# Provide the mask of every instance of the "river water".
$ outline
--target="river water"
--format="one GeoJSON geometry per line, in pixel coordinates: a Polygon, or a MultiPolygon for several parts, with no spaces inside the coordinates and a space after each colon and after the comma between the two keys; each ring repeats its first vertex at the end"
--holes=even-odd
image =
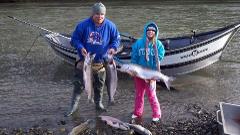
{"type": "MultiPolygon", "coordinates": [[[[69,130],[77,123],[96,116],[94,105],[86,103],[86,95],[83,94],[80,105],[79,115],[75,118],[65,118],[64,114],[69,108],[72,90],[73,67],[59,59],[43,38],[37,38],[36,42],[27,56],[26,55],[36,37],[39,36],[39,31],[30,27],[14,21],[8,18],[7,15],[13,16],[30,22],[56,32],[65,33],[71,33],[77,22],[89,16],[91,12],[89,7],[94,3],[90,2],[78,3],[34,3],[0,4],[0,110],[0,128],[27,128],[38,126],[50,128],[57,132],[63,127],[69,130]]],[[[144,24],[151,20],[155,21],[159,26],[161,38],[168,37],[173,37],[191,34],[191,30],[196,29],[200,32],[209,31],[235,23],[240,21],[240,2],[205,2],[187,1],[180,3],[176,1],[168,2],[158,2],[154,1],[150,2],[129,1],[121,2],[109,1],[104,3],[107,8],[107,17],[115,22],[121,32],[137,37],[141,36],[144,24]]],[[[220,61],[210,66],[196,72],[186,75],[178,76],[173,85],[178,90],[172,91],[168,91],[160,87],[157,92],[162,111],[162,120],[166,122],[189,117],[185,112],[186,104],[192,103],[193,104],[197,103],[211,111],[216,110],[220,101],[240,104],[240,52],[240,35],[238,31],[224,51],[220,61]]],[[[123,76],[119,78],[118,90],[115,97],[117,102],[114,106],[107,107],[107,101],[106,90],[104,94],[104,103],[109,111],[102,115],[109,115],[123,120],[128,121],[133,108],[134,90],[132,79],[127,76],[123,76]]],[[[145,112],[144,118],[151,119],[151,110],[148,102],[146,98],[145,112]]]]}

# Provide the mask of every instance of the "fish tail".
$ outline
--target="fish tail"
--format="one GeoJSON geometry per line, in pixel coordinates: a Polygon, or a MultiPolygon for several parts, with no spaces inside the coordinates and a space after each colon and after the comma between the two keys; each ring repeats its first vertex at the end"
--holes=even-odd
{"type": "Polygon", "coordinates": [[[91,95],[89,94],[87,99],[87,103],[90,103],[91,101],[91,95]]]}
{"type": "Polygon", "coordinates": [[[93,54],[92,54],[88,57],[90,57],[90,61],[93,61],[96,55],[95,53],[93,54]]]}
{"type": "Polygon", "coordinates": [[[174,77],[170,77],[166,80],[164,80],[164,82],[168,90],[170,90],[171,83],[176,79],[174,77]]]}
{"type": "Polygon", "coordinates": [[[94,103],[94,101],[93,97],[88,97],[87,102],[88,103],[94,103]]]}

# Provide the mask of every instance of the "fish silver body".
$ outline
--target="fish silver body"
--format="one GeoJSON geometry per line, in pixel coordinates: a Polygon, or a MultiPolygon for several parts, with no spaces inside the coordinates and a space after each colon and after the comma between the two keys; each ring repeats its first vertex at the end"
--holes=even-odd
{"type": "Polygon", "coordinates": [[[174,79],[175,78],[171,77],[165,75],[158,71],[146,68],[144,68],[136,64],[132,64],[131,63],[127,64],[121,64],[118,69],[119,71],[131,74],[134,76],[136,76],[142,79],[149,80],[155,80],[160,81],[160,80],[164,82],[167,88],[170,89],[170,85],[171,83],[174,79]]]}
{"type": "Polygon", "coordinates": [[[115,128],[123,130],[129,130],[129,128],[128,123],[126,123],[120,120],[110,116],[97,116],[108,125],[115,128]]]}
{"type": "Polygon", "coordinates": [[[141,135],[152,135],[152,133],[147,129],[140,125],[134,124],[129,124],[127,125],[131,128],[130,129],[134,130],[134,132],[136,132],[141,135]]]}
{"type": "Polygon", "coordinates": [[[88,102],[90,102],[92,99],[93,83],[92,68],[92,62],[95,56],[96,55],[90,55],[89,52],[85,58],[84,57],[83,72],[83,76],[85,91],[87,94],[88,98],[88,102]]]}
{"type": "Polygon", "coordinates": [[[118,81],[117,70],[115,62],[112,57],[113,56],[108,56],[108,60],[105,61],[106,77],[106,81],[107,91],[109,98],[109,103],[114,103],[114,96],[116,92],[117,88],[118,81]]]}
{"type": "Polygon", "coordinates": [[[99,117],[101,121],[103,121],[108,125],[117,129],[126,130],[132,129],[135,132],[141,135],[152,135],[152,134],[149,130],[145,128],[140,125],[134,124],[130,124],[126,122],[124,122],[116,118],[109,116],[98,116],[98,119],[99,117]]]}

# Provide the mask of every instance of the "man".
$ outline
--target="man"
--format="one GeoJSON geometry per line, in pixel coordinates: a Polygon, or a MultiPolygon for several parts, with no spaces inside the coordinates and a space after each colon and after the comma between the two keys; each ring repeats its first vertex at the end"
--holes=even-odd
{"type": "Polygon", "coordinates": [[[72,115],[77,109],[79,100],[80,99],[80,95],[84,89],[83,75],[82,70],[84,57],[89,53],[96,54],[92,66],[93,70],[94,86],[94,101],[96,106],[96,110],[101,111],[106,111],[102,103],[102,98],[106,75],[105,69],[103,65],[104,60],[103,59],[106,54],[114,55],[116,52],[120,42],[120,37],[119,33],[115,24],[106,18],[105,19],[106,10],[105,6],[101,3],[95,3],[92,8],[92,16],[82,21],[77,25],[75,30],[73,33],[71,40],[71,44],[77,49],[79,60],[77,60],[75,69],[76,69],[75,79],[73,83],[74,85],[72,100],[71,109],[68,116],[72,115]]]}

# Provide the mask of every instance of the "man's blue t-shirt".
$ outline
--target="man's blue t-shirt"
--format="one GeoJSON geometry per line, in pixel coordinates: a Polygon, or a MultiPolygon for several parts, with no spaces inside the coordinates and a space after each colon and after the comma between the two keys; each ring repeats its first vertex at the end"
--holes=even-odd
{"type": "Polygon", "coordinates": [[[83,57],[81,54],[81,49],[84,48],[90,53],[96,54],[94,61],[97,62],[103,62],[103,58],[106,54],[108,49],[113,48],[114,48],[116,51],[120,43],[120,35],[115,24],[106,18],[104,20],[100,27],[96,26],[92,19],[92,17],[91,17],[84,20],[77,25],[75,30],[72,35],[71,41],[71,45],[75,47],[77,50],[81,61],[83,57]]]}

